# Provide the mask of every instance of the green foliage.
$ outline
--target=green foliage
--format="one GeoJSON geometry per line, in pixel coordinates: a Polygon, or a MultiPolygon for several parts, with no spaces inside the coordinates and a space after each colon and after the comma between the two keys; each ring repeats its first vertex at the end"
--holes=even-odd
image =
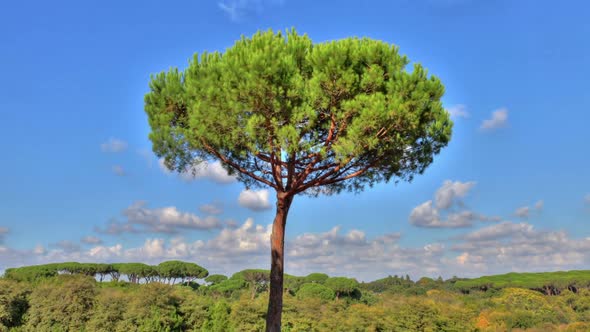
{"type": "Polygon", "coordinates": [[[326,280],[324,284],[327,287],[333,290],[336,294],[336,298],[338,298],[342,295],[348,295],[352,294],[356,290],[357,290],[359,286],[358,282],[354,279],[343,277],[334,277],[326,280]]]}
{"type": "Polygon", "coordinates": [[[317,283],[322,284],[330,277],[326,274],[322,273],[312,273],[305,277],[305,281],[308,283],[317,283]]]}
{"type": "Polygon", "coordinates": [[[134,291],[122,320],[119,324],[119,329],[130,331],[139,331],[143,332],[152,331],[180,331],[182,320],[178,312],[178,308],[180,300],[173,291],[173,287],[158,283],[151,283],[142,286],[134,291]]]}
{"type": "Polygon", "coordinates": [[[332,289],[325,286],[321,284],[313,283],[308,283],[301,286],[298,291],[296,295],[298,299],[318,298],[324,301],[332,301],[335,297],[335,293],[332,289]]]}
{"type": "Polygon", "coordinates": [[[308,282],[306,278],[304,277],[286,276],[284,282],[284,287],[286,292],[292,295],[294,295],[299,289],[302,285],[308,282]]]}
{"type": "Polygon", "coordinates": [[[0,331],[6,328],[16,327],[22,324],[24,313],[28,310],[29,306],[27,297],[30,292],[29,288],[21,283],[10,280],[0,280],[0,331]]]}
{"type": "MultiPolygon", "coordinates": [[[[411,72],[407,70],[409,60],[398,53],[397,47],[378,40],[349,38],[314,45],[307,35],[299,35],[293,30],[285,33],[259,32],[250,38],[243,37],[224,52],[195,54],[187,69],[182,72],[175,68],[152,76],[149,83],[150,91],[145,97],[145,110],[151,130],[149,136],[157,157],[163,157],[167,168],[180,172],[211,159],[219,160],[225,169],[248,187],[267,186],[275,189],[281,211],[276,214],[285,220],[292,198],[298,194],[335,194],[345,190],[358,192],[379,182],[411,181],[415,175],[423,173],[451,137],[452,121],[440,102],[445,90],[439,79],[429,75],[421,65],[415,64],[411,72]]],[[[248,272],[244,279],[251,285],[253,299],[263,284],[260,272],[248,272]]],[[[358,292],[356,285],[335,280],[331,284],[337,295],[358,292]]],[[[283,270],[277,268],[283,260],[283,244],[273,249],[278,255],[272,267],[282,286],[283,270]]],[[[272,299],[283,297],[280,290],[272,299]]]]}
{"type": "Polygon", "coordinates": [[[153,267],[146,264],[140,263],[118,263],[113,265],[114,269],[121,274],[126,275],[130,283],[139,283],[141,279],[152,276],[157,275],[156,271],[153,267]]]}
{"type": "Polygon", "coordinates": [[[207,291],[213,294],[222,295],[228,296],[241,290],[247,287],[247,282],[243,279],[235,279],[231,278],[223,281],[219,283],[208,287],[207,291]]]}
{"type": "Polygon", "coordinates": [[[209,276],[205,278],[205,281],[211,285],[219,284],[221,282],[228,279],[228,277],[224,275],[216,274],[212,275],[209,275],[209,276]]]}
{"type": "Polygon", "coordinates": [[[95,296],[98,290],[96,285],[96,281],[91,278],[77,275],[60,275],[59,277],[41,282],[38,286],[34,288],[30,296],[30,307],[27,313],[27,320],[26,324],[27,328],[36,331],[57,331],[64,330],[80,331],[85,327],[93,312],[95,301],[95,296]]]}
{"type": "MultiPolygon", "coordinates": [[[[441,329],[442,325],[447,325],[440,322],[440,313],[435,305],[431,302],[414,299],[407,302],[400,306],[394,317],[394,325],[396,331],[407,332],[448,331],[453,331],[446,329],[441,329]]],[[[454,330],[458,332],[462,330],[454,330]]]]}
{"type": "Polygon", "coordinates": [[[275,179],[274,156],[283,151],[287,157],[286,164],[278,163],[284,172],[294,176],[293,167],[298,162],[304,170],[306,163],[312,163],[304,178],[314,179],[326,169],[332,169],[331,176],[318,180],[328,190],[321,190],[315,186],[291,181],[297,194],[337,193],[343,190],[360,191],[367,185],[392,179],[411,180],[415,174],[423,172],[437,154],[450,140],[452,123],[440,100],[445,90],[438,78],[429,75],[423,67],[416,64],[411,72],[406,71],[409,60],[398,53],[398,47],[377,40],[353,38],[314,44],[308,36],[297,34],[294,30],[286,33],[260,32],[249,38],[243,37],[223,53],[206,53],[195,55],[184,72],[175,69],[152,76],[150,82],[150,91],[145,97],[145,109],[152,130],[150,136],[155,154],[165,158],[166,167],[182,172],[190,165],[210,158],[222,160],[230,173],[238,173],[238,178],[250,187],[264,184],[282,190],[285,183],[275,179]],[[260,170],[253,167],[255,159],[260,170]]]}
{"type": "Polygon", "coordinates": [[[366,283],[362,283],[358,286],[363,290],[368,290],[377,293],[381,293],[387,291],[397,292],[401,292],[405,289],[414,286],[414,284],[411,280],[399,277],[397,276],[391,276],[366,283]]]}
{"type": "Polygon", "coordinates": [[[182,279],[183,281],[186,279],[191,280],[204,278],[208,276],[208,271],[204,268],[194,263],[191,263],[174,260],[175,261],[168,261],[160,263],[157,267],[157,273],[159,276],[168,280],[173,280],[173,282],[177,279],[182,279]]]}
{"type": "Polygon", "coordinates": [[[584,270],[582,271],[567,271],[535,273],[511,273],[499,275],[480,277],[481,278],[459,280],[454,283],[456,288],[466,292],[473,290],[487,290],[493,288],[498,289],[511,287],[526,288],[539,291],[550,295],[554,295],[564,290],[590,287],[590,270],[584,270]]]}
{"type": "MultiPolygon", "coordinates": [[[[588,331],[590,327],[590,290],[584,287],[564,290],[558,295],[548,295],[544,292],[522,288],[505,288],[465,294],[451,285],[458,279],[446,280],[440,286],[440,281],[425,279],[415,285],[409,279],[393,276],[358,285],[354,279],[342,278],[328,278],[325,283],[302,283],[294,297],[286,293],[284,300],[283,330],[287,332],[302,331],[441,331],[455,332],[470,331],[588,331]],[[335,292],[329,286],[339,285],[346,300],[335,300],[335,292]],[[433,282],[439,287],[425,290],[433,282]],[[411,291],[421,290],[419,295],[410,295],[411,291]],[[362,295],[355,293],[362,288],[362,295]]],[[[29,268],[31,277],[36,270],[60,269],[61,275],[29,281],[18,281],[7,278],[0,279],[0,331],[97,331],[101,332],[180,331],[200,332],[205,331],[259,331],[264,328],[267,299],[261,296],[252,299],[250,282],[255,282],[258,274],[266,275],[266,270],[244,270],[225,280],[195,290],[188,286],[159,283],[100,282],[81,273],[81,265],[68,263],[29,268]]],[[[287,280],[306,281],[307,277],[288,276],[287,280]]]]}
{"type": "Polygon", "coordinates": [[[266,298],[259,297],[253,300],[246,296],[242,296],[239,300],[234,302],[231,306],[230,323],[233,331],[263,331],[265,327],[265,321],[267,306],[266,298]]]}
{"type": "Polygon", "coordinates": [[[125,293],[117,289],[108,288],[102,290],[97,296],[93,314],[88,323],[88,330],[93,331],[107,332],[112,331],[117,331],[126,314],[130,298],[127,293],[125,293]]]}
{"type": "Polygon", "coordinates": [[[220,301],[213,305],[209,316],[205,322],[202,328],[202,332],[225,332],[229,330],[230,324],[229,318],[230,316],[230,306],[224,301],[220,301]]]}
{"type": "Polygon", "coordinates": [[[49,278],[58,275],[58,270],[56,264],[48,264],[46,265],[28,266],[17,268],[10,268],[6,269],[5,274],[5,278],[18,281],[34,281],[45,278],[49,278]]]}

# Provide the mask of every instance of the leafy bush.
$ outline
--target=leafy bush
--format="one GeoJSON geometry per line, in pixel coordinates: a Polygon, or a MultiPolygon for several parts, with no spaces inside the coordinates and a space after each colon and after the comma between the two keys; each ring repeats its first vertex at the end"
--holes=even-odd
{"type": "Polygon", "coordinates": [[[335,297],[335,293],[332,289],[320,284],[312,283],[308,283],[303,285],[302,285],[296,294],[296,298],[304,300],[310,298],[316,298],[320,299],[324,301],[332,301],[335,297]]]}

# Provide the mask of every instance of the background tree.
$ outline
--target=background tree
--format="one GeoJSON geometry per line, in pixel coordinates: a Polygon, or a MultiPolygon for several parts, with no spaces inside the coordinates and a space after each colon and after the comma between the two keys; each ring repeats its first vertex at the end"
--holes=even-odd
{"type": "Polygon", "coordinates": [[[334,277],[326,280],[324,284],[327,287],[331,289],[335,292],[337,300],[342,295],[347,295],[351,294],[356,290],[357,290],[359,286],[358,282],[354,279],[343,277],[334,277]]]}
{"type": "Polygon", "coordinates": [[[321,284],[315,283],[308,283],[301,286],[298,291],[296,295],[298,299],[318,298],[324,301],[329,301],[335,299],[335,293],[332,289],[325,286],[321,284]]]}
{"type": "Polygon", "coordinates": [[[269,275],[267,271],[261,270],[244,270],[243,273],[244,280],[250,285],[251,291],[251,299],[254,299],[257,294],[267,289],[267,287],[269,280],[269,275]]]}
{"type": "Polygon", "coordinates": [[[305,277],[306,282],[313,283],[318,283],[322,284],[330,277],[326,274],[322,273],[312,273],[305,277]]]}
{"type": "Polygon", "coordinates": [[[209,275],[209,276],[205,278],[205,281],[210,284],[208,285],[213,285],[221,283],[223,281],[228,279],[227,276],[219,274],[212,274],[214,275],[209,275]]]}
{"type": "Polygon", "coordinates": [[[289,209],[296,195],[336,194],[344,190],[358,192],[379,182],[411,181],[413,176],[423,172],[450,139],[452,123],[440,100],[445,89],[436,77],[431,76],[418,64],[408,71],[409,60],[398,53],[397,47],[381,41],[353,38],[315,44],[305,35],[299,35],[294,30],[285,34],[270,31],[256,34],[251,38],[243,37],[223,53],[215,52],[196,55],[183,73],[175,69],[152,76],[149,91],[145,98],[145,109],[152,130],[150,136],[155,154],[164,158],[167,168],[181,172],[189,171],[196,164],[213,159],[221,161],[225,168],[248,187],[266,186],[276,190],[276,212],[271,237],[271,280],[266,331],[280,331],[283,294],[284,232],[289,209]]]}

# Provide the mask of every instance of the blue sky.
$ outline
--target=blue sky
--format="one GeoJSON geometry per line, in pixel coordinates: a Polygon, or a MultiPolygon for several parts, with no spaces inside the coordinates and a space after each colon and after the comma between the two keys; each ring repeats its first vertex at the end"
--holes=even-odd
{"type": "Polygon", "coordinates": [[[220,172],[216,163],[198,171],[199,179],[166,173],[151,151],[143,102],[150,75],[172,67],[184,68],[194,52],[224,50],[242,35],[250,36],[258,30],[295,28],[318,42],[354,36],[366,36],[398,45],[412,62],[420,62],[446,85],[444,103],[455,119],[453,139],[426,172],[410,184],[382,184],[357,195],[349,194],[314,199],[296,197],[287,226],[287,272],[298,274],[319,271],[368,279],[390,274],[470,276],[510,271],[562,270],[587,267],[590,262],[590,155],[589,151],[590,96],[587,83],[590,76],[589,5],[583,1],[548,1],[408,0],[355,2],[272,0],[178,1],[7,1],[0,5],[0,115],[0,152],[0,268],[61,260],[157,262],[168,259],[192,260],[214,271],[228,274],[245,267],[268,266],[268,224],[273,220],[273,193],[243,191],[243,186],[220,172]]]}

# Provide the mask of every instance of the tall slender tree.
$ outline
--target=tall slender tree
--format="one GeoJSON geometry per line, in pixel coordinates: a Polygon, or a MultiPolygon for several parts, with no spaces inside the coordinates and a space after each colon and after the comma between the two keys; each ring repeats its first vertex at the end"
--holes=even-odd
{"type": "Polygon", "coordinates": [[[296,195],[337,194],[344,190],[358,192],[379,182],[411,181],[414,175],[423,172],[451,137],[452,123],[441,102],[444,88],[439,79],[430,75],[417,63],[410,72],[407,57],[399,55],[397,46],[366,38],[351,38],[315,44],[307,37],[292,30],[285,33],[269,31],[256,33],[252,38],[243,37],[224,52],[196,54],[186,70],[171,69],[150,77],[150,91],[145,98],[145,108],[151,128],[150,136],[155,154],[163,158],[168,169],[186,173],[200,163],[217,160],[247,188],[270,187],[276,191],[276,212],[270,241],[271,249],[270,290],[266,331],[280,331],[282,307],[285,227],[289,210],[296,195]]]}

